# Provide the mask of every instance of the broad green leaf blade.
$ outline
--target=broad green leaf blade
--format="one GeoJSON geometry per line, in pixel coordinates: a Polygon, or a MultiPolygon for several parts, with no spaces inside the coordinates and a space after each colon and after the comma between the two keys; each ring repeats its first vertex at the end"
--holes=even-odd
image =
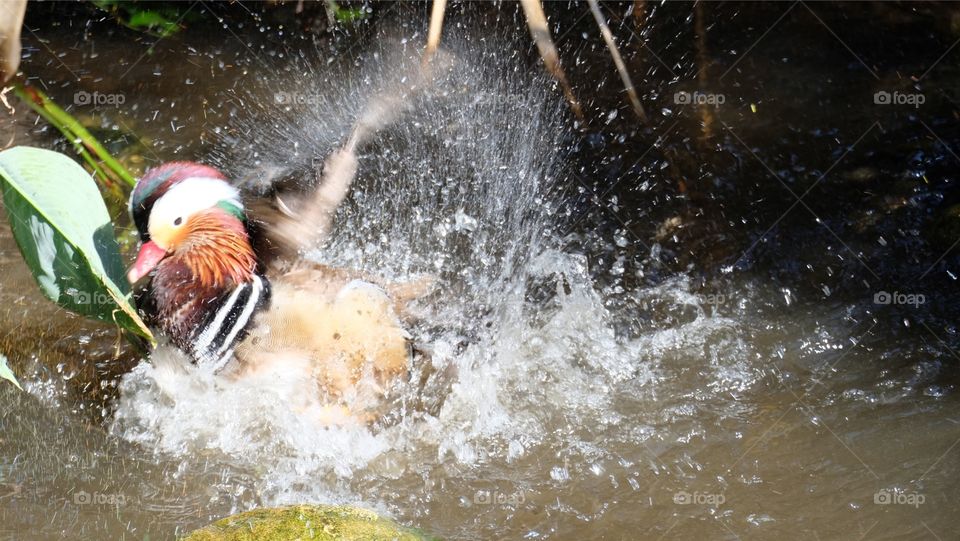
{"type": "Polygon", "coordinates": [[[0,152],[0,175],[2,179],[3,201],[14,236],[25,260],[44,294],[65,308],[85,316],[115,323],[153,342],[153,337],[126,297],[129,289],[110,217],[93,179],[81,166],[67,156],[52,151],[29,147],[16,147],[0,152]]]}
{"type": "Polygon", "coordinates": [[[0,353],[0,379],[4,379],[14,384],[18,389],[22,390],[22,388],[16,379],[15,376],[8,366],[6,356],[0,353]]]}

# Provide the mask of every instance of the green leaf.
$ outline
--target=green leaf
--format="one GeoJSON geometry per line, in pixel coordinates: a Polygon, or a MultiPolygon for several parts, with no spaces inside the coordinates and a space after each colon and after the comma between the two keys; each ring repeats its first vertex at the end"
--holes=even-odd
{"type": "Polygon", "coordinates": [[[358,21],[364,19],[368,13],[362,8],[352,8],[348,9],[339,7],[335,12],[335,19],[341,23],[349,23],[358,21]]]}
{"type": "Polygon", "coordinates": [[[27,264],[44,295],[65,308],[85,316],[113,323],[153,342],[153,337],[127,298],[129,288],[110,217],[93,179],[80,165],[65,155],[48,150],[20,146],[0,152],[0,170],[4,204],[15,239],[27,264]]]}
{"type": "Polygon", "coordinates": [[[367,17],[367,12],[363,7],[351,8],[346,8],[342,7],[332,0],[327,3],[333,12],[335,20],[340,23],[351,23],[362,20],[367,17]]]}
{"type": "Polygon", "coordinates": [[[188,8],[181,16],[179,6],[174,3],[157,2],[143,3],[127,0],[92,0],[92,3],[100,9],[109,13],[121,24],[133,30],[160,37],[168,37],[180,31],[181,27],[180,22],[186,19],[192,22],[198,19],[195,13],[188,8]],[[143,6],[150,4],[149,9],[143,6]]]}
{"type": "Polygon", "coordinates": [[[6,356],[0,353],[0,379],[4,379],[9,381],[15,385],[18,389],[22,390],[22,388],[16,379],[15,376],[8,366],[6,356]]]}
{"type": "Polygon", "coordinates": [[[163,37],[167,37],[179,31],[179,27],[176,22],[168,19],[159,12],[147,10],[137,11],[130,16],[127,24],[134,29],[142,29],[156,31],[163,37]]]}

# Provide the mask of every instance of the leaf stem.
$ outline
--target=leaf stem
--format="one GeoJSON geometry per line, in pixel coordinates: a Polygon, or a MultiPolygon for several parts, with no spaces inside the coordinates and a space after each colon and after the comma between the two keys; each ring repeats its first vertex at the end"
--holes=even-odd
{"type": "Polygon", "coordinates": [[[117,181],[121,181],[131,190],[136,182],[135,177],[107,151],[99,141],[75,118],[57,105],[44,93],[34,86],[17,82],[14,86],[14,93],[37,113],[61,131],[87,163],[93,168],[96,177],[104,188],[113,192],[118,191],[117,181]]]}

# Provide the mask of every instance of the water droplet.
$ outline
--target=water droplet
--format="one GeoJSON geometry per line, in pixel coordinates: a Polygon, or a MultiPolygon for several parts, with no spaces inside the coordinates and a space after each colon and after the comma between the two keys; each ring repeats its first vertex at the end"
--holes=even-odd
{"type": "Polygon", "coordinates": [[[558,482],[565,482],[570,480],[569,471],[564,467],[556,466],[551,469],[550,473],[550,477],[554,480],[558,482]]]}
{"type": "Polygon", "coordinates": [[[773,522],[776,520],[768,515],[764,514],[759,515],[755,514],[750,514],[746,519],[749,523],[755,526],[759,526],[767,522],[773,522]]]}
{"type": "Polygon", "coordinates": [[[473,232],[476,228],[478,224],[477,220],[465,213],[463,209],[461,208],[456,211],[454,218],[455,222],[455,230],[462,231],[473,232]]]}

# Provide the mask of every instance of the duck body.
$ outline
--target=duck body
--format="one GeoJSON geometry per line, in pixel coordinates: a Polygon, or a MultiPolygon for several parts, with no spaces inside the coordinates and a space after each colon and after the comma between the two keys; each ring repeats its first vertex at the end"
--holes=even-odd
{"type": "MultiPolygon", "coordinates": [[[[150,276],[142,306],[148,321],[185,353],[200,367],[233,378],[283,376],[311,382],[320,397],[333,402],[363,387],[363,394],[377,395],[390,380],[406,372],[410,356],[409,336],[399,319],[396,302],[411,298],[418,288],[382,286],[351,271],[329,267],[295,258],[268,262],[253,251],[250,221],[239,193],[217,169],[189,162],[172,162],[146,172],[131,196],[131,211],[143,244],[128,274],[131,284],[150,276]]],[[[289,231],[311,231],[310,219],[298,221],[287,215],[276,220],[289,231]]],[[[313,208],[309,213],[329,221],[332,211],[313,208]]],[[[329,186],[322,204],[335,206],[339,201],[329,200],[329,186]]],[[[277,253],[300,253],[287,245],[277,253]]],[[[338,169],[352,174],[349,162],[338,169]]],[[[344,186],[335,186],[337,194],[345,194],[344,186]]],[[[328,171],[338,171],[336,162],[328,171]]]]}
{"type": "Polygon", "coordinates": [[[385,290],[370,282],[348,277],[331,269],[306,265],[292,271],[277,282],[270,306],[258,315],[257,324],[237,347],[235,373],[245,376],[253,374],[263,375],[273,370],[296,371],[303,377],[316,382],[322,395],[331,401],[338,400],[349,394],[355,397],[362,394],[364,404],[371,405],[391,380],[406,372],[410,356],[409,335],[403,327],[391,298],[385,290]]]}
{"type": "Polygon", "coordinates": [[[234,253],[224,248],[234,245],[246,248],[249,244],[239,221],[220,210],[213,210],[195,219],[202,225],[208,221],[218,224],[213,233],[201,235],[159,262],[149,288],[152,304],[157,310],[152,318],[176,346],[188,353],[200,364],[217,371],[231,359],[235,344],[243,339],[254,320],[254,316],[270,303],[270,283],[267,277],[257,271],[257,263],[250,249],[236,250],[234,255],[224,255],[220,252],[234,253]]]}

